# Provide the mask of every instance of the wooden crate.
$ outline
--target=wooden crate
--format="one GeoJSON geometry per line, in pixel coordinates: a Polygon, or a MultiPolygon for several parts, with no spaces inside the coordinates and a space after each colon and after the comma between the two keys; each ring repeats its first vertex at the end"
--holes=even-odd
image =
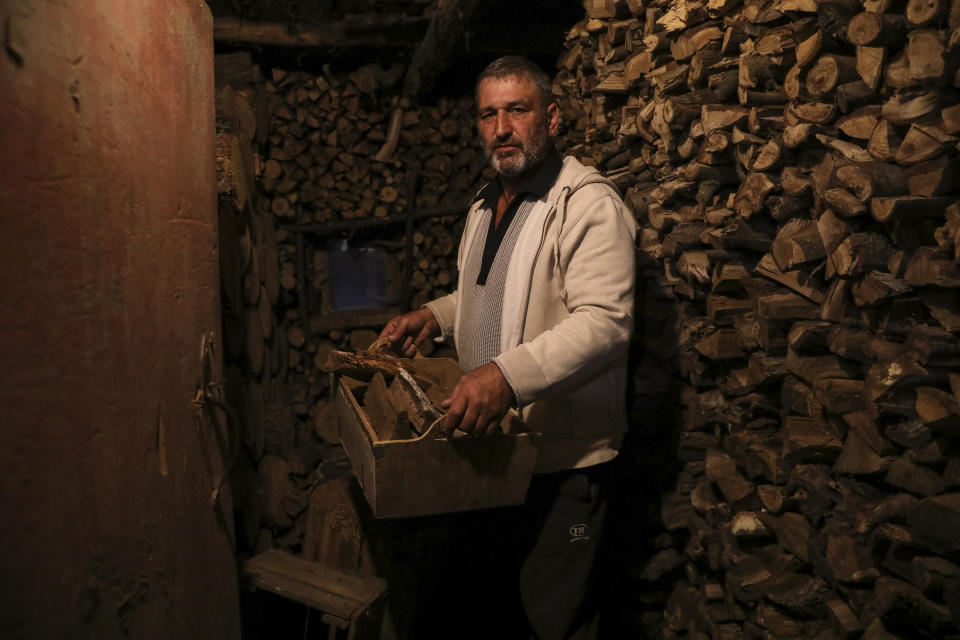
{"type": "MultiPolygon", "coordinates": [[[[447,437],[440,432],[441,420],[429,426],[423,435],[409,439],[380,440],[362,401],[369,384],[336,374],[333,379],[339,436],[374,515],[379,518],[397,518],[445,513],[519,504],[524,501],[537,453],[537,435],[526,432],[513,411],[500,423],[505,433],[482,437],[447,437]]],[[[435,398],[449,392],[460,376],[454,360],[439,358],[423,358],[406,362],[409,369],[419,377],[432,378],[441,389],[431,389],[435,398]]]]}

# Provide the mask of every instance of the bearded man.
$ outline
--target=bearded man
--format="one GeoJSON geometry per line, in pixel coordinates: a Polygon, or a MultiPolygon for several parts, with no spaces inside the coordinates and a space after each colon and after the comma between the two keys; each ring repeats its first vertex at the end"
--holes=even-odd
{"type": "Polygon", "coordinates": [[[484,153],[498,176],[479,191],[467,217],[458,257],[459,278],[457,291],[389,321],[381,334],[408,357],[429,337],[453,337],[463,377],[441,406],[447,410],[446,427],[477,436],[490,434],[511,406],[516,408],[529,430],[542,434],[529,496],[520,513],[510,512],[511,527],[502,533],[523,546],[519,582],[524,611],[537,639],[591,638],[596,636],[597,621],[589,586],[605,509],[602,487],[607,463],[615,457],[626,428],[625,397],[627,349],[633,326],[635,222],[611,183],[597,171],[554,149],[561,119],[548,76],[532,62],[513,55],[494,60],[480,75],[476,89],[478,130],[484,153]]]}

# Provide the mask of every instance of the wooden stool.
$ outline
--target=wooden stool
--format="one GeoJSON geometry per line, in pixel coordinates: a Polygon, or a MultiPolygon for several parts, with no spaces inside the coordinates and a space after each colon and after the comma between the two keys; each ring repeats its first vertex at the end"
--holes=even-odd
{"type": "Polygon", "coordinates": [[[363,640],[364,634],[358,635],[358,625],[370,630],[371,638],[378,637],[383,610],[382,597],[386,590],[386,582],[380,579],[356,576],[276,550],[269,550],[245,562],[241,569],[241,579],[244,583],[305,605],[322,612],[322,621],[330,626],[329,639],[334,640],[337,635],[337,629],[347,629],[347,640],[363,640]]]}

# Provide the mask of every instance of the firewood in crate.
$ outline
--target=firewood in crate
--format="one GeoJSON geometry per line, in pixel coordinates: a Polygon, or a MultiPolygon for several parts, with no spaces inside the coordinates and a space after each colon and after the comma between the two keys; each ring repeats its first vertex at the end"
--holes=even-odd
{"type": "MultiPolygon", "coordinates": [[[[331,352],[325,368],[330,372],[348,375],[355,378],[368,379],[377,371],[392,377],[397,388],[402,389],[412,408],[412,413],[407,415],[415,425],[426,428],[442,415],[424,391],[423,386],[429,386],[430,380],[418,380],[402,366],[400,360],[393,356],[373,350],[359,353],[336,351],[331,352]],[[419,419],[414,422],[414,413],[419,419]]],[[[398,392],[393,391],[395,398],[398,392]]]]}
{"type": "Polygon", "coordinates": [[[369,386],[363,396],[363,405],[372,425],[380,440],[387,440],[408,438],[412,436],[406,414],[398,410],[382,373],[377,372],[373,377],[369,386]],[[402,432],[406,425],[406,433],[402,432]]]}

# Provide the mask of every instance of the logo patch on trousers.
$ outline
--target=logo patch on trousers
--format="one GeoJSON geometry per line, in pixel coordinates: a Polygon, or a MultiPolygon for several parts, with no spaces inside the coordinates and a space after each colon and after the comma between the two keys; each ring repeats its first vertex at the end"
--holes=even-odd
{"type": "Polygon", "coordinates": [[[569,528],[570,542],[576,542],[582,540],[588,540],[589,536],[587,535],[588,529],[587,524],[575,524],[569,528]]]}

